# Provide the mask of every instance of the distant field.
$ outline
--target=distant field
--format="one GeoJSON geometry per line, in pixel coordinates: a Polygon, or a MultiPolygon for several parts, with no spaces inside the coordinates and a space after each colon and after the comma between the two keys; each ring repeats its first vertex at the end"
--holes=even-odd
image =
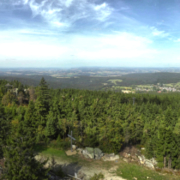
{"type": "Polygon", "coordinates": [[[171,83],[172,84],[164,84],[164,86],[169,87],[173,87],[175,85],[171,83]]]}
{"type": "Polygon", "coordinates": [[[109,79],[111,80],[107,80],[115,84],[116,86],[117,84],[117,82],[122,82],[122,80],[120,79],[109,79]]]}
{"type": "Polygon", "coordinates": [[[132,90],[132,87],[120,86],[114,86],[120,88],[121,89],[128,90],[132,90]]]}
{"type": "MultiPolygon", "coordinates": [[[[135,89],[135,87],[151,89],[153,85],[157,85],[159,83],[165,84],[166,87],[173,87],[180,88],[180,73],[143,73],[130,74],[118,76],[110,74],[116,71],[102,71],[104,73],[100,73],[101,71],[90,71],[92,72],[83,71],[84,75],[78,75],[80,74],[77,69],[77,73],[74,69],[72,72],[68,71],[69,72],[63,71],[51,71],[53,72],[47,71],[43,73],[47,74],[41,74],[42,72],[37,70],[37,75],[35,71],[29,71],[24,72],[24,74],[20,75],[5,74],[7,71],[0,72],[0,79],[5,79],[10,81],[13,80],[18,80],[22,83],[31,86],[35,86],[39,85],[41,78],[44,77],[48,84],[50,88],[62,88],[60,89],[69,88],[77,89],[98,90],[106,90],[104,91],[112,90],[117,91],[126,90],[130,90],[135,89]],[[105,72],[110,72],[104,76],[105,72]]],[[[22,71],[16,71],[12,73],[19,73],[22,71]]],[[[127,72],[125,71],[121,71],[121,74],[127,72]]]]}
{"type": "Polygon", "coordinates": [[[153,86],[148,84],[146,85],[137,85],[137,87],[142,88],[151,88],[153,86]]]}
{"type": "Polygon", "coordinates": [[[180,82],[179,82],[175,84],[175,87],[180,87],[180,82]]]}

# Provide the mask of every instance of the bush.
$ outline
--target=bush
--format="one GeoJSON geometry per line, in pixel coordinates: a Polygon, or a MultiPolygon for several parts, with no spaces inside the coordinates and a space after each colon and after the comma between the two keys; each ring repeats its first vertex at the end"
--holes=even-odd
{"type": "Polygon", "coordinates": [[[56,175],[62,178],[63,178],[67,175],[63,172],[62,167],[58,167],[58,168],[55,173],[56,173],[56,175]]]}
{"type": "Polygon", "coordinates": [[[58,149],[66,150],[70,148],[70,143],[68,138],[64,139],[66,140],[57,141],[59,140],[54,140],[49,143],[49,146],[53,148],[58,149]]]}
{"type": "Polygon", "coordinates": [[[104,175],[101,173],[97,174],[95,173],[93,177],[90,178],[90,180],[99,180],[104,178],[104,175]]]}

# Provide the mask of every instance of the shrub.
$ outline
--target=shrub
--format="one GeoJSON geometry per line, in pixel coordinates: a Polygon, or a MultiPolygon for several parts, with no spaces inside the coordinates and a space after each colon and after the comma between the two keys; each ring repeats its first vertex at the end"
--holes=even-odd
{"type": "Polygon", "coordinates": [[[104,175],[101,173],[97,174],[95,173],[93,177],[90,178],[90,180],[99,180],[104,178],[104,175]]]}

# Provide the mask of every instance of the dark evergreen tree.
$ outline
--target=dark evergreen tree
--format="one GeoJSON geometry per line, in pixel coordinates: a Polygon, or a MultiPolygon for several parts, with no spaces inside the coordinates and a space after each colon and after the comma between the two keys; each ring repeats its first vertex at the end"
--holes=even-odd
{"type": "Polygon", "coordinates": [[[32,137],[30,131],[33,131],[33,128],[29,127],[27,130],[27,125],[28,121],[25,122],[21,121],[18,128],[16,136],[15,134],[11,134],[8,139],[6,147],[2,148],[4,149],[5,164],[5,168],[3,172],[3,177],[4,179],[13,180],[48,180],[48,178],[47,174],[49,170],[50,169],[44,169],[44,167],[43,167],[47,161],[42,162],[38,162],[35,158],[34,146],[35,144],[35,137],[32,137]]]}
{"type": "Polygon", "coordinates": [[[50,92],[48,88],[48,86],[44,78],[42,78],[39,85],[37,92],[37,98],[35,106],[37,111],[37,115],[39,124],[39,131],[41,131],[40,139],[42,137],[45,132],[44,131],[46,125],[47,119],[47,115],[49,111],[50,103],[50,92]]]}
{"type": "Polygon", "coordinates": [[[10,128],[10,122],[7,116],[4,111],[4,109],[0,103],[0,159],[3,155],[3,147],[6,146],[6,140],[9,134],[10,128]]]}

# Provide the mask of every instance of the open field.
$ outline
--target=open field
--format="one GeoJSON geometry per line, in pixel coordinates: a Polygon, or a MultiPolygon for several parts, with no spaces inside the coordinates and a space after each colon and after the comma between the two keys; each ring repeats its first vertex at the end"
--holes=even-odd
{"type": "Polygon", "coordinates": [[[109,79],[111,80],[107,80],[116,85],[117,85],[117,82],[122,82],[122,80],[120,79],[109,79]]]}
{"type": "MultiPolygon", "coordinates": [[[[63,89],[66,88],[81,89],[94,90],[98,90],[109,91],[107,90],[117,91],[135,89],[136,87],[146,89],[152,90],[151,86],[159,84],[164,84],[168,87],[173,87],[180,88],[180,73],[172,73],[169,71],[175,72],[174,69],[142,68],[98,68],[84,68],[62,69],[40,69],[35,69],[0,69],[0,79],[5,79],[10,81],[13,80],[17,80],[26,85],[33,86],[38,86],[40,81],[43,76],[48,84],[50,88],[59,88],[63,89]],[[165,70],[170,72],[162,72],[163,70],[165,70]]],[[[180,69],[177,69],[177,72],[180,72],[180,69]]]]}

